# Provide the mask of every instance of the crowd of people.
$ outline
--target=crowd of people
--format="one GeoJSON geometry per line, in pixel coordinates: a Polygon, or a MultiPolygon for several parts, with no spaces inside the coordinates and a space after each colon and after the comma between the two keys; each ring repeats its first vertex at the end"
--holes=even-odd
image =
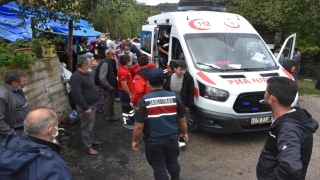
{"type": "MultiPolygon", "coordinates": [[[[178,162],[179,147],[184,146],[188,140],[187,125],[185,114],[192,109],[194,101],[194,82],[192,77],[187,71],[187,63],[182,60],[175,62],[174,71],[166,73],[151,63],[147,55],[141,54],[139,48],[134,44],[125,39],[120,42],[118,38],[107,43],[105,34],[101,34],[94,46],[92,55],[89,54],[88,39],[84,37],[80,45],[74,46],[79,56],[76,65],[77,69],[72,75],[70,81],[73,97],[76,103],[76,109],[81,118],[81,135],[85,153],[96,156],[100,153],[92,147],[103,144],[94,138],[93,128],[96,121],[96,112],[104,113],[104,120],[108,122],[120,121],[120,115],[114,112],[114,102],[119,98],[121,102],[123,126],[128,129],[133,129],[132,142],[132,150],[140,150],[140,137],[143,133],[146,158],[154,170],[155,179],[169,179],[168,172],[172,180],[179,180],[180,166],[178,162]]],[[[59,155],[61,148],[56,139],[60,131],[57,114],[49,108],[36,108],[32,110],[28,104],[22,89],[27,84],[27,76],[19,70],[11,70],[6,73],[4,82],[0,87],[0,141],[0,179],[73,179],[67,165],[59,155]]],[[[305,179],[306,174],[311,155],[313,142],[312,135],[318,128],[318,123],[306,110],[291,107],[297,93],[297,83],[285,77],[273,77],[268,79],[264,97],[267,105],[271,108],[274,118],[268,133],[268,138],[260,156],[256,171],[258,179],[305,179]]],[[[166,31],[165,37],[171,32],[166,31]]]]}

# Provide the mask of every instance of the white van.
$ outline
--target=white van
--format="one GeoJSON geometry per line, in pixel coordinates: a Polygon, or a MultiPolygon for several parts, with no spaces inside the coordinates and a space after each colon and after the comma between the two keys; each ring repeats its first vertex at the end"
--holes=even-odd
{"type": "MultiPolygon", "coordinates": [[[[177,60],[184,60],[187,64],[187,70],[193,77],[195,85],[194,94],[194,106],[191,111],[187,116],[188,130],[192,132],[200,128],[208,131],[220,133],[238,133],[265,130],[270,126],[272,115],[271,110],[265,105],[264,98],[264,92],[266,88],[266,82],[269,77],[276,76],[282,76],[293,79],[290,73],[283,68],[257,32],[247,20],[241,16],[236,14],[208,11],[177,11],[156,15],[148,18],[146,25],[142,26],[141,43],[141,48],[142,52],[148,55],[157,64],[158,53],[157,46],[157,40],[164,32],[167,27],[171,27],[170,43],[168,61],[168,66],[172,66],[177,60]]],[[[287,60],[292,58],[296,35],[292,34],[284,43],[278,57],[287,60]]],[[[294,106],[297,102],[298,94],[293,104],[294,106]]]]}

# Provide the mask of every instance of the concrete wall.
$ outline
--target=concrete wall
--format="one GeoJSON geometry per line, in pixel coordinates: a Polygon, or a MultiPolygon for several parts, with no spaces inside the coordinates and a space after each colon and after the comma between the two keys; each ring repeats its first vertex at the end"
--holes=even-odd
{"type": "MultiPolygon", "coordinates": [[[[27,100],[32,109],[39,107],[47,107],[52,109],[58,114],[59,118],[65,117],[71,109],[67,93],[65,88],[65,84],[62,83],[60,62],[58,58],[54,58],[50,59],[41,59],[36,61],[34,65],[32,65],[27,69],[19,69],[26,73],[28,82],[26,86],[23,89],[27,100]]],[[[0,78],[1,84],[4,80],[4,76],[6,72],[11,69],[7,69],[0,72],[0,78]]]]}

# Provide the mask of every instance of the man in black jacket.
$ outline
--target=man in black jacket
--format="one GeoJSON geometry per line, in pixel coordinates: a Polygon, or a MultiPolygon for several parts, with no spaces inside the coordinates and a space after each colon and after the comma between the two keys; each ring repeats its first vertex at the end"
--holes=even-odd
{"type": "MultiPolygon", "coordinates": [[[[174,67],[174,71],[168,74],[166,78],[166,82],[163,86],[164,90],[175,92],[175,94],[181,98],[186,112],[191,110],[190,109],[192,108],[194,100],[194,82],[192,77],[187,71],[186,73],[187,64],[183,61],[181,60],[176,62],[174,67]]],[[[181,147],[185,146],[185,142],[179,142],[179,146],[181,147]]]]}
{"type": "Polygon", "coordinates": [[[271,126],[268,131],[268,137],[265,145],[261,153],[256,169],[257,178],[260,180],[269,179],[267,180],[273,179],[300,180],[305,179],[308,166],[312,152],[313,142],[313,134],[318,128],[318,124],[307,111],[299,108],[291,108],[291,105],[294,101],[297,91],[297,84],[293,81],[285,77],[273,77],[267,80],[267,86],[264,97],[267,105],[271,107],[272,112],[274,116],[271,126]]]}
{"type": "Polygon", "coordinates": [[[96,120],[95,116],[97,108],[97,103],[99,98],[99,94],[98,89],[90,77],[88,73],[92,72],[92,61],[84,57],[80,57],[77,64],[78,68],[76,72],[72,74],[70,81],[71,88],[73,93],[73,96],[76,102],[77,111],[80,115],[81,119],[81,133],[83,144],[84,144],[85,152],[91,155],[96,155],[100,153],[93,149],[91,145],[101,145],[101,142],[94,141],[93,128],[96,120]]]}

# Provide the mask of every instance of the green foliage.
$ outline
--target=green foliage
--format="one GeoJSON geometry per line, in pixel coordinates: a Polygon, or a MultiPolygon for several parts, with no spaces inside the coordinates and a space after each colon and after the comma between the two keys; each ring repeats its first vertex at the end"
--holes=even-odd
{"type": "Polygon", "coordinates": [[[93,25],[97,31],[106,32],[107,27],[111,35],[111,39],[120,36],[124,38],[130,38],[135,37],[140,34],[141,30],[141,26],[144,25],[147,19],[152,13],[149,6],[148,8],[143,4],[138,3],[134,0],[125,0],[127,1],[119,0],[105,0],[101,2],[103,3],[98,4],[95,10],[91,15],[90,18],[93,25]]]}
{"type": "Polygon", "coordinates": [[[241,15],[247,19],[251,24],[256,25],[264,26],[269,32],[276,31],[280,31],[285,38],[290,34],[297,33],[297,44],[300,46],[311,46],[320,45],[316,43],[318,38],[320,40],[320,34],[318,33],[320,28],[320,21],[317,20],[320,18],[320,13],[318,13],[320,9],[320,0],[306,0],[302,2],[299,0],[267,0],[269,1],[261,0],[235,0],[231,3],[229,3],[228,12],[234,12],[241,15]]]}
{"type": "Polygon", "coordinates": [[[312,79],[311,83],[310,81],[305,81],[303,78],[298,80],[298,89],[299,95],[315,95],[320,96],[320,90],[316,89],[315,90],[316,81],[317,81],[316,79],[312,79]]]}
{"type": "Polygon", "coordinates": [[[36,59],[37,59],[35,55],[32,51],[19,51],[18,48],[30,47],[30,43],[19,40],[17,44],[13,43],[7,43],[2,40],[0,42],[0,68],[12,66],[11,67],[27,68],[29,65],[33,64],[36,59]]]}
{"type": "Polygon", "coordinates": [[[152,7],[151,9],[154,11],[159,12],[157,13],[161,13],[163,11],[176,11],[177,9],[177,3],[161,3],[157,5],[152,7]]]}

